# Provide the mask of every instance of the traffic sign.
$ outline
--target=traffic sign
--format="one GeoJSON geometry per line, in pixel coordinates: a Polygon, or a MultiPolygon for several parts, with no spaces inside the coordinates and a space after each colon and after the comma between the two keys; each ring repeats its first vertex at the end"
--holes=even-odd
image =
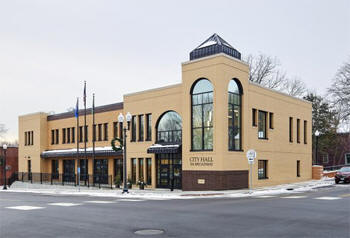
{"type": "Polygon", "coordinates": [[[251,150],[248,150],[246,154],[248,161],[249,164],[253,164],[254,162],[255,157],[256,159],[256,151],[253,149],[249,149],[251,150]]]}

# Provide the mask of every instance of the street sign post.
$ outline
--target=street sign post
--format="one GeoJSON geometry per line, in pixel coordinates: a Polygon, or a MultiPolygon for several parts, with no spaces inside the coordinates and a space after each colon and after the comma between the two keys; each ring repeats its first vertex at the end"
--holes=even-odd
{"type": "Polygon", "coordinates": [[[248,160],[249,168],[250,166],[249,172],[250,174],[249,185],[250,183],[249,188],[249,192],[251,195],[252,191],[252,166],[254,163],[254,161],[256,157],[256,151],[253,149],[249,149],[251,150],[248,150],[246,154],[248,160]]]}

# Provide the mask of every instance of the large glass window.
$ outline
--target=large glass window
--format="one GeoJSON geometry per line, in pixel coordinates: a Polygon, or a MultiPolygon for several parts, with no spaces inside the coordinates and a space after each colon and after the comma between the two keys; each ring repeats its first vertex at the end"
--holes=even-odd
{"type": "Polygon", "coordinates": [[[181,143],[182,139],[182,120],[180,115],[174,111],[169,111],[162,115],[158,122],[157,127],[157,143],[181,143]]]}
{"type": "Polygon", "coordinates": [[[132,166],[131,167],[131,178],[132,184],[135,184],[136,182],[136,158],[132,158],[131,161],[132,166]]]}
{"type": "Polygon", "coordinates": [[[144,160],[143,158],[139,158],[139,162],[138,160],[139,164],[138,163],[139,170],[139,181],[143,181],[144,183],[144,160]]]}
{"type": "Polygon", "coordinates": [[[150,158],[146,158],[146,172],[147,184],[150,185],[152,184],[152,159],[150,158]]]}
{"type": "Polygon", "coordinates": [[[146,141],[151,141],[152,137],[152,115],[150,114],[146,114],[146,141]]]}
{"type": "Polygon", "coordinates": [[[131,141],[136,141],[136,116],[132,116],[131,127],[131,141]]]}
{"type": "Polygon", "coordinates": [[[231,80],[229,84],[228,93],[228,145],[229,150],[241,150],[241,95],[242,93],[239,86],[235,80],[231,80]]]}
{"type": "Polygon", "coordinates": [[[192,150],[196,151],[205,150],[213,150],[213,88],[212,84],[209,80],[205,79],[201,79],[195,83],[191,93],[192,99],[192,150]]]}
{"type": "Polygon", "coordinates": [[[58,160],[52,160],[52,179],[58,179],[59,177],[59,169],[58,160]]]}

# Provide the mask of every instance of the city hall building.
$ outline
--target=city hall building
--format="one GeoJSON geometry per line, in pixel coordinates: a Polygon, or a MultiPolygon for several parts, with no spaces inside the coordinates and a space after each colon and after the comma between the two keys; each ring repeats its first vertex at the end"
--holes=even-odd
{"type": "Polygon", "coordinates": [[[312,173],[312,143],[311,136],[312,108],[309,102],[261,86],[249,80],[249,67],[241,58],[241,53],[220,37],[216,33],[190,53],[190,60],[182,64],[182,83],[124,95],[123,101],[95,108],[95,125],[93,125],[91,110],[87,110],[87,125],[84,130],[84,112],[80,110],[79,127],[73,112],[69,112],[51,115],[42,112],[19,116],[19,171],[30,176],[35,173],[45,174],[55,181],[76,180],[77,164],[80,163],[80,180],[84,182],[109,184],[114,183],[115,178],[123,179],[123,152],[114,152],[111,147],[111,140],[116,137],[122,138],[122,125],[118,121],[118,115],[130,112],[132,116],[130,129],[127,133],[127,170],[128,180],[135,184],[139,181],[144,181],[149,188],[173,188],[185,190],[218,190],[247,188],[249,183],[249,167],[246,156],[248,150],[253,149],[258,153],[252,169],[252,187],[258,187],[310,180],[312,173]],[[79,161],[77,157],[77,140],[80,148],[79,161]],[[84,152],[84,144],[85,140],[87,145],[86,158],[84,152]],[[95,145],[95,159],[93,155],[93,141],[95,145]]]}

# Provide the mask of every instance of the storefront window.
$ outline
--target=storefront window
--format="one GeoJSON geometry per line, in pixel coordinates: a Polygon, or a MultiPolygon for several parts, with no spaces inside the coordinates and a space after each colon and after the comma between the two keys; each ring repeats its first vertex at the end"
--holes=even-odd
{"type": "Polygon", "coordinates": [[[210,81],[206,79],[201,79],[195,83],[191,93],[192,99],[192,150],[198,151],[203,150],[213,150],[213,87],[210,81]]]}
{"type": "Polygon", "coordinates": [[[182,120],[180,115],[174,111],[169,111],[162,115],[157,125],[157,143],[181,143],[182,139],[182,120]]]}
{"type": "Polygon", "coordinates": [[[228,93],[228,146],[229,150],[233,150],[236,151],[241,150],[241,99],[242,91],[239,84],[238,84],[236,80],[231,80],[229,84],[228,93]]]}

